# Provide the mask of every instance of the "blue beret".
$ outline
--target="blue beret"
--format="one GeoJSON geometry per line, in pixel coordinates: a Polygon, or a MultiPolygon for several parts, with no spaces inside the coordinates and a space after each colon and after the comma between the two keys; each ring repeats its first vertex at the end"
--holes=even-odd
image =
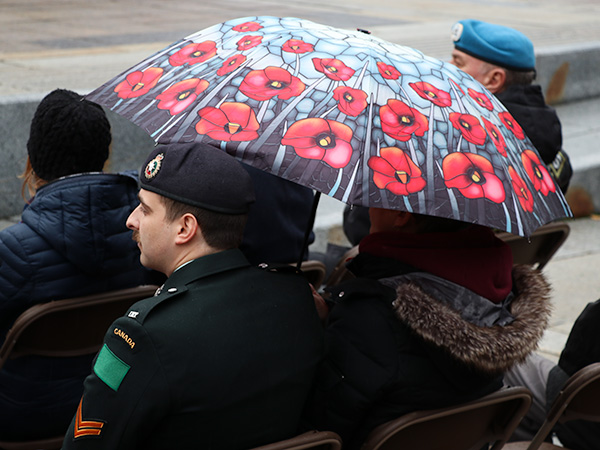
{"type": "Polygon", "coordinates": [[[469,19],[460,21],[453,26],[451,36],[456,49],[484,61],[515,71],[528,71],[535,70],[535,58],[533,44],[523,33],[508,27],[469,19]]]}
{"type": "Polygon", "coordinates": [[[240,163],[224,151],[206,144],[196,143],[183,143],[181,144],[172,144],[156,147],[149,155],[140,172],[140,187],[144,189],[183,203],[224,214],[246,214],[255,199],[253,185],[250,176],[240,163]]]}

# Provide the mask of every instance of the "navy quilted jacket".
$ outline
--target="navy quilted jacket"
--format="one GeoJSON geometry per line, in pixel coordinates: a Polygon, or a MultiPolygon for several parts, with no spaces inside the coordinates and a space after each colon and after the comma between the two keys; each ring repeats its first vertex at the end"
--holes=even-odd
{"type": "Polygon", "coordinates": [[[60,299],[133,286],[151,282],[150,273],[139,264],[139,251],[125,224],[128,216],[138,203],[136,178],[128,174],[95,173],[74,175],[54,181],[39,189],[33,201],[24,211],[20,223],[0,231],[0,343],[4,340],[6,333],[18,315],[34,304],[60,299]]]}

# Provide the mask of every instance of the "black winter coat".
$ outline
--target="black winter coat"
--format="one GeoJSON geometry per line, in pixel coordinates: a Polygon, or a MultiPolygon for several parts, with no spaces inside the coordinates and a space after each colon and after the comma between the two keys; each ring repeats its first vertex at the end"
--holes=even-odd
{"type": "MultiPolygon", "coordinates": [[[[397,261],[360,253],[352,262],[353,267],[360,264],[368,273],[357,273],[364,278],[353,279],[332,288],[332,298],[336,303],[330,313],[326,330],[327,358],[319,373],[315,395],[306,413],[315,427],[334,431],[342,436],[346,448],[357,449],[375,426],[414,410],[438,408],[471,400],[499,389],[502,385],[502,371],[523,360],[537,345],[547,324],[550,312],[548,300],[549,288],[540,273],[526,267],[516,267],[513,272],[515,296],[507,307],[514,319],[512,323],[498,305],[499,325],[485,326],[473,323],[473,318],[464,318],[465,310],[459,311],[432,296],[434,292],[408,280],[416,274],[408,273],[409,279],[394,279],[393,274],[406,274],[406,269],[397,261]]],[[[494,304],[459,286],[441,281],[463,301],[468,296],[467,304],[494,304]]]]}

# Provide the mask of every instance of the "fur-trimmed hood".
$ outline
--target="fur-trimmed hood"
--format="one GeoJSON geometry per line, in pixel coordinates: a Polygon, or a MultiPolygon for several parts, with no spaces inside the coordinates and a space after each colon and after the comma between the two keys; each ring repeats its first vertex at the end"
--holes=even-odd
{"type": "Polygon", "coordinates": [[[479,370],[491,373],[501,372],[524,360],[530,353],[536,349],[548,324],[551,312],[550,297],[550,287],[541,273],[528,266],[515,266],[513,270],[513,290],[515,294],[507,308],[512,317],[501,325],[481,326],[464,319],[459,311],[427,294],[415,282],[401,283],[396,287],[397,297],[393,304],[395,315],[425,340],[448,351],[453,357],[479,370]]]}

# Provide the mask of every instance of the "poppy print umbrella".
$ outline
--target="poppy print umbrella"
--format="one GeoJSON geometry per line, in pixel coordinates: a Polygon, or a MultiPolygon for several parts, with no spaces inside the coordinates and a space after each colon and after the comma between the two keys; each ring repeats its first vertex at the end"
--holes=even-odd
{"type": "Polygon", "coordinates": [[[555,219],[570,216],[570,209],[529,139],[502,104],[471,77],[450,64],[426,56],[417,50],[381,40],[365,33],[342,30],[296,18],[254,17],[230,20],[195,33],[154,54],[86,96],[124,116],[145,129],[159,143],[201,141],[223,149],[245,163],[326,194],[350,204],[395,209],[476,223],[528,237],[536,228],[555,219]]]}

